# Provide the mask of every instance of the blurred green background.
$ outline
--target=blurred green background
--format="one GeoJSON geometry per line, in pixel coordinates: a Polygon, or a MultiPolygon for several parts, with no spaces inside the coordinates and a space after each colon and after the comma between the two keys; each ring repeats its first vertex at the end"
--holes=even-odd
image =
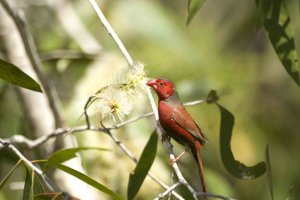
{"type": "MultiPolygon", "coordinates": [[[[265,146],[269,144],[275,199],[287,199],[290,189],[294,188],[291,199],[300,199],[300,97],[299,88],[288,75],[278,59],[264,30],[255,30],[255,1],[210,0],[205,3],[188,27],[185,25],[187,1],[172,0],[158,1],[117,0],[99,2],[106,16],[135,61],[140,61],[146,64],[149,77],[166,77],[175,82],[182,101],[185,102],[205,98],[211,89],[217,90],[220,98],[219,103],[232,112],[236,118],[231,144],[232,150],[236,159],[250,166],[264,160],[265,146]]],[[[79,18],[103,48],[97,57],[72,59],[55,59],[44,61],[44,71],[47,77],[57,88],[68,127],[72,126],[80,115],[86,99],[109,81],[122,67],[126,67],[126,62],[118,49],[101,25],[87,1],[72,1],[79,18]]],[[[238,180],[228,173],[223,166],[220,158],[219,139],[220,117],[216,105],[202,104],[187,108],[207,135],[209,141],[202,153],[209,192],[244,200],[261,199],[271,199],[265,175],[254,180],[238,180]]],[[[103,134],[87,132],[77,134],[81,145],[110,147],[114,152],[89,152],[83,154],[88,171],[91,176],[123,196],[126,196],[128,177],[134,166],[128,158],[122,154],[113,142],[103,134]]],[[[26,13],[27,19],[39,52],[43,53],[61,49],[81,51],[80,46],[72,40],[55,17],[48,4],[43,1],[19,1],[26,13]]],[[[13,88],[1,81],[0,110],[0,132],[2,139],[27,130],[13,88]]],[[[153,118],[141,120],[114,132],[125,144],[138,157],[155,126],[153,118]]],[[[166,152],[160,142],[159,151],[151,171],[168,184],[172,175],[166,152]]],[[[179,161],[179,165],[187,178],[196,189],[200,190],[195,163],[189,154],[179,161]]],[[[298,55],[300,51],[299,1],[289,0],[288,6],[295,29],[295,41],[298,55]]],[[[136,199],[154,199],[163,189],[147,178],[136,199]]],[[[138,102],[131,117],[150,111],[150,104],[146,100],[138,102]]],[[[22,191],[15,192],[8,183],[6,189],[0,192],[0,199],[11,199],[16,195],[21,197],[22,191]]],[[[21,181],[25,178],[21,169],[9,182],[21,181]]],[[[2,156],[0,165],[6,165],[7,172],[12,165],[8,164],[9,159],[2,156]]],[[[173,142],[177,154],[184,149],[173,142]]],[[[99,194],[102,199],[110,199],[105,195],[99,194]]],[[[98,125],[96,119],[93,125],[98,125]]],[[[187,191],[181,191],[184,195],[187,191]]],[[[2,172],[2,177],[6,174],[2,172]]]]}

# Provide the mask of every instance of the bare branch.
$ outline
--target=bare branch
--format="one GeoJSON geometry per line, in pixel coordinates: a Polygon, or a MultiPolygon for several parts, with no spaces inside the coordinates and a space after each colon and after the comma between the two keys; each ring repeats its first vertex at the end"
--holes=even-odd
{"type": "MultiPolygon", "coordinates": [[[[113,127],[109,128],[112,129],[117,129],[130,123],[135,122],[141,119],[152,116],[153,115],[155,114],[152,112],[150,112],[136,117],[134,117],[130,119],[113,126],[113,127]]],[[[190,102],[184,103],[185,106],[192,106],[200,104],[207,102],[207,100],[205,99],[200,99],[202,100],[197,100],[190,102]]]]}
{"type": "Polygon", "coordinates": [[[117,35],[114,30],[108,22],[106,18],[101,10],[95,0],[89,0],[89,2],[95,11],[102,24],[106,29],[108,33],[112,38],[115,42],[125,57],[129,65],[133,65],[133,61],[131,57],[120,39],[117,35]]]}
{"type": "Polygon", "coordinates": [[[172,192],[183,183],[180,182],[178,182],[176,183],[170,187],[169,188],[169,189],[164,192],[159,194],[157,198],[153,199],[155,200],[158,200],[163,198],[167,196],[168,194],[172,192]]]}
{"type": "Polygon", "coordinates": [[[22,135],[15,135],[9,138],[5,139],[7,141],[15,145],[22,145],[27,148],[32,149],[37,147],[43,144],[52,138],[55,138],[64,134],[66,134],[80,132],[88,130],[100,132],[104,132],[104,129],[101,128],[89,127],[85,125],[84,126],[80,126],[72,128],[59,128],[53,131],[53,132],[33,140],[27,138],[22,135]]]}
{"type": "Polygon", "coordinates": [[[115,125],[110,129],[116,129],[121,128],[121,127],[137,121],[144,118],[149,117],[153,115],[153,112],[149,112],[149,113],[144,114],[130,119],[115,125]]]}
{"type": "Polygon", "coordinates": [[[207,102],[207,99],[200,99],[202,100],[197,100],[190,102],[184,103],[185,106],[191,106],[201,104],[207,102]]]}
{"type": "Polygon", "coordinates": [[[30,162],[15,146],[11,144],[7,141],[1,138],[0,139],[0,144],[2,144],[5,148],[9,149],[15,153],[19,158],[37,174],[43,179],[51,191],[55,192],[61,192],[61,191],[46,175],[37,167],[30,162]]]}
{"type": "MultiPolygon", "coordinates": [[[[154,199],[157,200],[164,198],[182,184],[181,182],[176,182],[178,183],[173,184],[169,189],[164,192],[159,194],[157,198],[154,199]]],[[[198,196],[209,196],[209,197],[221,199],[226,200],[235,200],[235,199],[228,197],[220,195],[210,193],[206,193],[198,192],[195,194],[198,196]]]]}
{"type": "MultiPolygon", "coordinates": [[[[105,128],[106,133],[110,136],[115,143],[115,144],[119,146],[119,147],[125,154],[128,157],[136,164],[138,163],[138,160],[128,149],[118,138],[111,133],[110,129],[107,129],[105,128]]],[[[166,189],[169,189],[169,187],[153,175],[149,172],[148,175],[150,178],[156,182],[161,186],[166,189]]],[[[174,192],[173,195],[178,199],[183,199],[178,193],[174,192]]],[[[103,124],[102,125],[104,128],[103,124]]]]}

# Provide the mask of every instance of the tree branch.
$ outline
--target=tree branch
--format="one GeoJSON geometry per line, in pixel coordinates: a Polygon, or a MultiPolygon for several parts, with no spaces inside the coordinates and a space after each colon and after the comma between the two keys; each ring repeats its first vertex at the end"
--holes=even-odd
{"type": "MultiPolygon", "coordinates": [[[[110,136],[115,143],[115,144],[119,146],[119,147],[125,154],[128,157],[136,164],[138,163],[138,159],[135,157],[134,156],[120,140],[115,136],[111,133],[110,129],[106,129],[106,133],[110,136]]],[[[151,179],[158,183],[159,185],[165,189],[169,190],[169,187],[153,175],[149,172],[148,175],[151,179]]],[[[171,193],[178,199],[184,200],[183,199],[178,193],[174,192],[175,193],[171,193]]]]}
{"type": "Polygon", "coordinates": [[[159,194],[157,198],[153,199],[155,200],[158,200],[163,198],[170,194],[172,192],[183,183],[179,182],[178,182],[174,184],[170,187],[169,188],[169,189],[164,192],[159,194]]]}
{"type": "Polygon", "coordinates": [[[1,144],[6,148],[10,150],[15,154],[28,166],[37,174],[43,179],[51,191],[56,192],[62,192],[47,176],[37,167],[30,162],[16,147],[7,141],[1,138],[0,139],[0,144],[1,144]]]}
{"type": "Polygon", "coordinates": [[[106,18],[101,10],[95,0],[89,0],[89,4],[90,3],[92,7],[95,11],[102,24],[107,31],[109,35],[110,35],[117,45],[125,57],[125,58],[130,66],[133,65],[133,61],[131,57],[120,39],[117,34],[116,34],[114,30],[108,22],[106,18]]]}
{"type": "MultiPolygon", "coordinates": [[[[111,127],[103,128],[98,128],[94,127],[89,124],[89,120],[86,121],[87,125],[84,125],[71,128],[59,128],[48,134],[43,135],[43,136],[33,140],[27,138],[22,135],[14,135],[9,138],[4,139],[14,145],[21,145],[26,147],[27,148],[32,149],[37,147],[43,144],[49,140],[64,134],[71,133],[75,133],[89,130],[91,131],[102,132],[106,132],[106,130],[118,129],[124,126],[137,121],[153,115],[155,113],[151,112],[150,112],[136,117],[134,117],[111,127]]],[[[205,100],[207,99],[201,99],[203,100],[198,100],[184,103],[184,105],[188,106],[192,106],[201,104],[207,101],[205,100]]],[[[86,118],[88,119],[88,115],[86,118]]]]}

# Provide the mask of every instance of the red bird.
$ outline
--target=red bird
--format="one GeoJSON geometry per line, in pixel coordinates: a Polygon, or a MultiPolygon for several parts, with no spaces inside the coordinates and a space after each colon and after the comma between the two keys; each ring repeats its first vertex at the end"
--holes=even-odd
{"type": "MultiPolygon", "coordinates": [[[[146,84],[154,89],[157,94],[159,99],[158,103],[158,107],[159,119],[161,125],[165,131],[168,137],[171,137],[179,143],[187,146],[190,148],[198,166],[198,169],[201,181],[202,191],[207,192],[204,178],[204,174],[201,157],[200,156],[200,149],[205,144],[206,138],[203,132],[195,122],[191,116],[187,111],[181,102],[178,95],[177,91],[175,90],[175,86],[172,82],[168,80],[163,78],[151,80],[146,83],[146,84]]],[[[204,198],[206,200],[207,198],[205,195],[204,198]]]]}

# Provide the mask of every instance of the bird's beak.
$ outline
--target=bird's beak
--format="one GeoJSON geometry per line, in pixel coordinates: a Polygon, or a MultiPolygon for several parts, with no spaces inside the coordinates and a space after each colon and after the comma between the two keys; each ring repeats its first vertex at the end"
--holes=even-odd
{"type": "Polygon", "coordinates": [[[154,79],[149,81],[145,84],[148,85],[148,86],[153,88],[156,89],[157,87],[156,79],[154,79]]]}

